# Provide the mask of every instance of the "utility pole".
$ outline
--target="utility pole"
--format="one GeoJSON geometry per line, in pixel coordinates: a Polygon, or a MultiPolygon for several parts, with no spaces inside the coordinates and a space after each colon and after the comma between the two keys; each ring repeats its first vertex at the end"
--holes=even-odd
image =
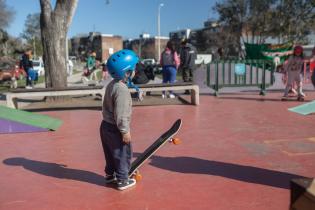
{"type": "Polygon", "coordinates": [[[32,54],[34,54],[33,59],[36,59],[36,47],[35,40],[35,36],[33,36],[33,49],[34,53],[32,54]]]}
{"type": "Polygon", "coordinates": [[[161,51],[160,46],[160,11],[162,6],[163,8],[164,4],[162,3],[160,3],[158,7],[158,63],[160,60],[161,51]]]}

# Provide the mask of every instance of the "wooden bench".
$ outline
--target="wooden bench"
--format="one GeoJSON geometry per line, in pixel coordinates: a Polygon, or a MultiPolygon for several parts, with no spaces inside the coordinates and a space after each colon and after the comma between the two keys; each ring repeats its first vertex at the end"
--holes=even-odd
{"type": "MultiPolygon", "coordinates": [[[[20,98],[44,97],[55,96],[62,96],[85,95],[95,95],[97,94],[102,96],[103,99],[105,92],[105,87],[101,86],[76,86],[78,87],[56,88],[45,88],[23,89],[16,89],[4,94],[6,95],[7,107],[14,108],[18,108],[17,103],[17,99],[20,98]]],[[[137,85],[141,91],[146,92],[162,91],[166,91],[191,90],[191,104],[199,105],[199,86],[195,84],[191,83],[176,83],[172,84],[149,84],[137,85]]],[[[133,93],[137,91],[133,88],[129,88],[129,92],[133,93]]]]}
{"type": "Polygon", "coordinates": [[[103,97],[105,93],[105,88],[102,86],[75,86],[77,87],[56,88],[45,88],[23,89],[19,89],[11,90],[10,92],[6,93],[5,92],[6,98],[7,107],[14,108],[18,108],[17,103],[17,99],[20,98],[44,97],[55,96],[62,96],[83,95],[88,95],[92,94],[94,95],[98,94],[102,96],[103,97]]]}
{"type": "MultiPolygon", "coordinates": [[[[190,90],[191,100],[191,104],[195,105],[199,105],[199,86],[196,84],[189,82],[180,82],[182,83],[165,84],[161,83],[157,84],[145,84],[137,85],[137,86],[141,91],[146,92],[165,91],[171,91],[186,90],[190,90]]],[[[137,91],[133,88],[128,89],[133,93],[137,91]]]]}

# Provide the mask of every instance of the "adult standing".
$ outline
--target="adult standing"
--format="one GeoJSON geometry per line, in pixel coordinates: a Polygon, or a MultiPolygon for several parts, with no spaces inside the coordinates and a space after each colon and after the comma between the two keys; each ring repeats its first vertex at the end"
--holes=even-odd
{"type": "MultiPolygon", "coordinates": [[[[195,68],[196,53],[196,49],[187,39],[183,39],[181,42],[180,61],[180,68],[182,72],[182,77],[184,82],[192,82],[193,80],[193,71],[195,68]]],[[[188,89],[187,91],[186,89],[185,93],[189,93],[188,89]]]]}
{"type": "Polygon", "coordinates": [[[20,68],[23,68],[26,74],[26,88],[28,89],[32,88],[32,80],[31,75],[33,67],[33,63],[31,59],[32,55],[32,50],[28,49],[27,49],[22,56],[20,63],[20,68]]]}

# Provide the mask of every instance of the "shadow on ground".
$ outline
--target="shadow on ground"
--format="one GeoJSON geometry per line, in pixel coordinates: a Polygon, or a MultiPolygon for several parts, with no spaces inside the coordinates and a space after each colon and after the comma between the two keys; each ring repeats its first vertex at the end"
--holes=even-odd
{"type": "Polygon", "coordinates": [[[61,179],[66,179],[79,181],[88,183],[100,186],[106,186],[104,176],[102,176],[93,172],[77,169],[67,168],[67,166],[65,165],[54,163],[45,162],[34,160],[29,159],[21,157],[12,157],[14,158],[10,158],[3,160],[4,165],[15,166],[20,166],[27,170],[43,175],[61,179]]]}
{"type": "MultiPolygon", "coordinates": [[[[193,157],[172,157],[152,156],[151,159],[150,165],[163,169],[180,173],[195,174],[201,174],[224,177],[227,178],[245,182],[264,185],[274,187],[286,189],[290,189],[290,180],[297,178],[306,178],[301,176],[294,174],[256,167],[223,162],[210,160],[201,159],[193,157]]],[[[135,153],[135,156],[139,156],[141,153],[135,153]]]]}
{"type": "MultiPolygon", "coordinates": [[[[251,166],[247,166],[235,164],[189,157],[170,157],[152,156],[151,159],[150,165],[163,169],[180,173],[195,174],[202,174],[215,176],[219,176],[240,181],[251,183],[286,189],[290,189],[290,180],[298,178],[306,178],[301,176],[294,174],[266,169],[251,166]]],[[[104,176],[102,176],[93,172],[77,169],[69,168],[65,165],[34,160],[21,157],[14,157],[3,160],[3,164],[11,166],[20,166],[27,170],[43,175],[63,179],[75,180],[77,181],[84,182],[100,186],[105,186],[104,180],[104,176]]],[[[136,158],[141,153],[135,153],[136,158]]]]}

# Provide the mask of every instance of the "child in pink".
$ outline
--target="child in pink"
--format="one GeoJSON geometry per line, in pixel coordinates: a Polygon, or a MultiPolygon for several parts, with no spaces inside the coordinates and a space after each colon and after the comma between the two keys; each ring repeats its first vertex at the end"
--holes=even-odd
{"type": "Polygon", "coordinates": [[[288,76],[286,87],[284,93],[283,99],[286,99],[288,96],[289,91],[292,87],[292,86],[295,82],[297,86],[298,97],[303,97],[305,96],[303,92],[302,91],[302,86],[301,71],[304,63],[303,54],[303,49],[301,46],[297,46],[294,48],[294,52],[292,56],[290,56],[284,68],[288,76]]]}

